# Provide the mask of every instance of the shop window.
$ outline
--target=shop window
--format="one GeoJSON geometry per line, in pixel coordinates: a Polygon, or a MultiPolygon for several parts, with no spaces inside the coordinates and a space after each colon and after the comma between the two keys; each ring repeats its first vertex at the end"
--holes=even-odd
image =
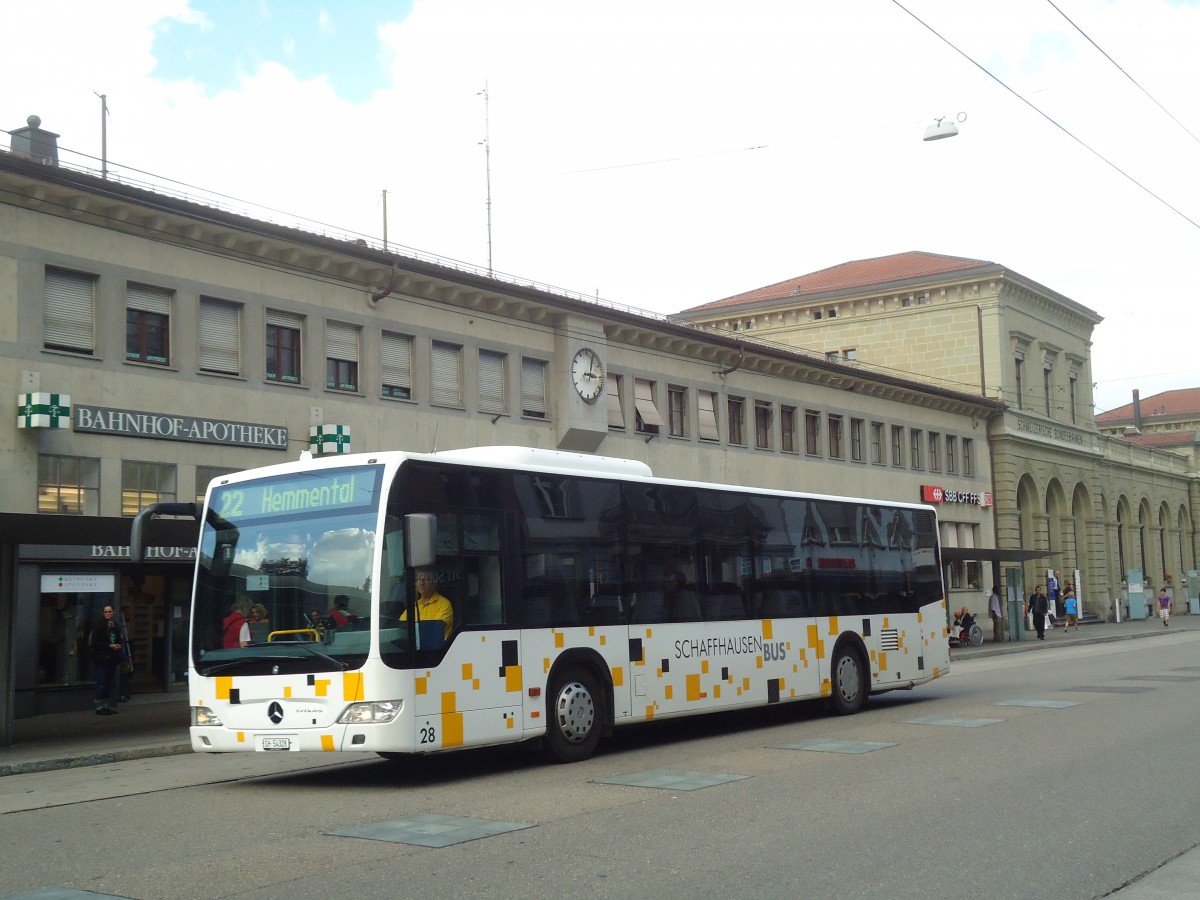
{"type": "Polygon", "coordinates": [[[99,493],[100,459],[69,456],[38,455],[38,467],[37,508],[39,513],[74,515],[99,515],[99,493]]]}
{"type": "Polygon", "coordinates": [[[237,470],[233,469],[205,466],[196,466],[195,491],[196,502],[200,503],[204,501],[208,485],[215,479],[230,474],[237,470]]]}
{"type": "Polygon", "coordinates": [[[176,498],[176,467],[172,464],[132,461],[122,461],[122,491],[121,512],[123,516],[131,517],[150,504],[160,502],[174,502],[176,498]]]}

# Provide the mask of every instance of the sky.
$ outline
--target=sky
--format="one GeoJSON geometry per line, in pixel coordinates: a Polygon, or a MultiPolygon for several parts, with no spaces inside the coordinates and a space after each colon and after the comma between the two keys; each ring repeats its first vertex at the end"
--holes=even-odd
{"type": "Polygon", "coordinates": [[[0,70],[0,128],[12,130],[36,113],[58,135],[63,162],[112,174],[277,222],[382,241],[394,249],[435,256],[634,309],[668,314],[844,262],[915,250],[996,262],[1099,313],[1091,356],[1097,412],[1175,388],[1200,387],[1196,275],[1200,236],[1200,0],[672,0],[121,0],[61,0],[10,9],[0,70]],[[943,117],[957,121],[958,137],[922,142],[925,127],[943,117]]]}

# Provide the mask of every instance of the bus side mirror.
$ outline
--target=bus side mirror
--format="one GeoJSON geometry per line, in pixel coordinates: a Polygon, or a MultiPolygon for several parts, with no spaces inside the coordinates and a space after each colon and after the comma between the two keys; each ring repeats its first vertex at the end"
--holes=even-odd
{"type": "Polygon", "coordinates": [[[406,557],[406,566],[410,569],[432,566],[436,560],[437,518],[431,514],[409,514],[404,516],[406,537],[405,547],[406,557]]]}

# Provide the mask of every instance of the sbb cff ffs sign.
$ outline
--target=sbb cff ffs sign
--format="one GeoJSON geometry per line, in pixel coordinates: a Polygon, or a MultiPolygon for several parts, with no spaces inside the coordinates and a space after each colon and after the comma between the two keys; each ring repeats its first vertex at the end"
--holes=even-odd
{"type": "Polygon", "coordinates": [[[947,489],[937,486],[922,485],[921,490],[921,501],[928,503],[956,503],[989,507],[993,506],[993,496],[991,492],[969,492],[947,489]]]}

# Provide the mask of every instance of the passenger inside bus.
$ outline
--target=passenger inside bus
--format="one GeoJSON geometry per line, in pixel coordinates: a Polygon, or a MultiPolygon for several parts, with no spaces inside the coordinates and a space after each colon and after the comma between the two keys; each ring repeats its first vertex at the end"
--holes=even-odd
{"type": "MultiPolygon", "coordinates": [[[[437,575],[433,570],[423,568],[416,571],[415,583],[418,596],[416,606],[417,612],[416,617],[419,622],[441,620],[444,624],[444,639],[448,641],[454,629],[454,615],[453,608],[449,600],[437,591],[437,575]]],[[[401,621],[407,620],[407,609],[399,617],[401,621]]]]}

